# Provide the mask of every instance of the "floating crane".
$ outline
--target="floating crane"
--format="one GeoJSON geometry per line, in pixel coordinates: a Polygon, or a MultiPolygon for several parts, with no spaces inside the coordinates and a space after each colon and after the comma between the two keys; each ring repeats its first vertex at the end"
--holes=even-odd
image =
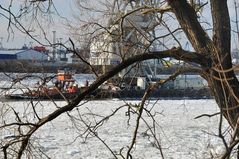
{"type": "MultiPolygon", "coordinates": [[[[108,30],[106,34],[99,40],[92,45],[91,50],[92,57],[91,64],[96,65],[103,65],[101,66],[109,65],[113,65],[117,64],[122,60],[126,59],[130,56],[146,52],[149,48],[151,51],[156,49],[155,45],[152,42],[155,36],[155,29],[156,19],[153,14],[144,14],[143,9],[150,5],[157,5],[159,2],[155,0],[114,0],[112,4],[111,14],[109,14],[108,26],[108,30]]],[[[150,67],[146,69],[141,69],[141,75],[149,75],[147,74],[155,75],[156,67],[155,67],[158,63],[154,61],[146,61],[141,64],[141,67],[150,67]],[[151,67],[154,67],[153,70],[151,67]]]]}

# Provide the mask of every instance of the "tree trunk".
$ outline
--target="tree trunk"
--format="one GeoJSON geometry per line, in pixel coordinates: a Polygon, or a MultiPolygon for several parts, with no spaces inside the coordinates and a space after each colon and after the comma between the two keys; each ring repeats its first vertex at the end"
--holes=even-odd
{"type": "Polygon", "coordinates": [[[239,113],[239,104],[238,100],[239,92],[239,84],[234,73],[230,73],[230,76],[225,76],[225,74],[223,73],[218,73],[218,72],[214,70],[210,70],[211,72],[210,78],[208,81],[211,91],[213,94],[218,105],[224,116],[232,127],[234,128],[236,125],[237,120],[239,113]],[[227,77],[227,81],[226,79],[227,77]]]}
{"type": "Polygon", "coordinates": [[[211,40],[200,24],[196,13],[193,7],[189,4],[187,0],[167,0],[172,9],[178,21],[192,45],[196,51],[200,54],[205,56],[207,60],[204,65],[200,64],[208,76],[206,78],[209,84],[211,90],[220,109],[221,109],[224,116],[232,127],[235,128],[239,112],[239,83],[232,68],[231,56],[230,54],[231,44],[230,40],[231,36],[230,19],[227,4],[227,0],[210,0],[211,8],[211,12],[213,19],[213,37],[211,40]]]}

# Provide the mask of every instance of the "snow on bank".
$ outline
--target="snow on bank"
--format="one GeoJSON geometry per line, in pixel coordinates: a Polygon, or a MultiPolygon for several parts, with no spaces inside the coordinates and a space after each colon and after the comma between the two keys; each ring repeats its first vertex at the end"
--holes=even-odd
{"type": "MultiPolygon", "coordinates": [[[[157,127],[156,131],[163,149],[164,157],[176,159],[211,158],[210,153],[220,153],[222,148],[222,144],[221,140],[210,134],[218,134],[219,115],[211,118],[205,117],[197,119],[193,118],[202,114],[212,114],[219,111],[216,104],[213,100],[160,100],[153,108],[152,104],[156,101],[152,101],[147,107],[152,109],[152,114],[158,111],[158,115],[155,118],[159,125],[157,127]]],[[[108,149],[95,137],[90,134],[86,140],[85,135],[81,136],[86,128],[82,122],[76,121],[77,129],[68,115],[65,114],[39,129],[34,137],[32,137],[32,141],[35,141],[35,146],[41,148],[46,154],[55,159],[92,159],[97,158],[101,159],[106,158],[114,158],[108,149]]],[[[136,115],[131,114],[129,124],[127,123],[129,118],[126,114],[128,108],[123,108],[105,122],[104,125],[98,128],[97,135],[109,145],[113,152],[119,153],[120,149],[124,147],[123,152],[124,154],[131,142],[132,136],[135,126],[136,115]]],[[[94,124],[95,122],[100,120],[102,116],[110,115],[113,110],[126,103],[124,101],[116,100],[90,101],[76,110],[68,113],[73,116],[78,117],[80,112],[82,118],[88,123],[94,124]],[[92,116],[92,114],[100,114],[101,116],[92,116]]],[[[133,158],[144,159],[156,159],[160,158],[160,151],[154,147],[154,139],[149,135],[144,132],[147,130],[147,126],[141,119],[139,132],[137,136],[136,146],[133,148],[132,152],[133,158]]],[[[52,103],[45,101],[41,103],[46,106],[41,108],[41,114],[43,115],[53,111],[55,107],[52,103]]],[[[14,105],[20,110],[25,104],[21,102],[9,102],[9,104],[14,105]]],[[[144,112],[143,117],[148,123],[152,123],[152,121],[144,112]]],[[[126,101],[134,104],[140,101],[126,101]]],[[[58,105],[64,105],[64,102],[57,102],[58,105]]]]}

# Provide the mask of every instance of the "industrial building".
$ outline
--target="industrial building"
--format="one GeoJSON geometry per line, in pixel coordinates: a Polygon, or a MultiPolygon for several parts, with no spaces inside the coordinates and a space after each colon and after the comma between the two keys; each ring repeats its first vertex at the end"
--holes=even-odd
{"type": "Polygon", "coordinates": [[[40,52],[32,49],[28,49],[26,50],[0,50],[0,60],[27,60],[40,61],[44,61],[48,59],[48,54],[45,52],[40,52]]]}
{"type": "Polygon", "coordinates": [[[0,50],[0,60],[16,60],[17,59],[17,55],[16,54],[20,51],[18,50],[0,50]]]}
{"type": "Polygon", "coordinates": [[[49,58],[48,57],[47,53],[43,52],[41,52],[31,49],[27,50],[24,50],[17,53],[16,54],[17,60],[26,60],[41,61],[45,61],[49,58]]]}
{"type": "MultiPolygon", "coordinates": [[[[208,87],[208,85],[205,79],[198,75],[179,75],[178,77],[173,80],[170,81],[166,83],[162,86],[160,87],[167,89],[192,89],[197,90],[208,87]]],[[[161,80],[165,80],[169,78],[170,77],[169,73],[168,75],[157,75],[156,77],[151,79],[148,76],[149,81],[147,82],[147,78],[145,77],[137,77],[137,84],[138,88],[143,89],[145,89],[147,84],[149,82],[150,83],[154,83],[157,81],[161,80]]]]}
{"type": "Polygon", "coordinates": [[[174,88],[177,89],[183,89],[188,88],[199,89],[203,88],[207,86],[207,83],[205,79],[204,79],[199,75],[179,75],[174,81],[174,88]]]}

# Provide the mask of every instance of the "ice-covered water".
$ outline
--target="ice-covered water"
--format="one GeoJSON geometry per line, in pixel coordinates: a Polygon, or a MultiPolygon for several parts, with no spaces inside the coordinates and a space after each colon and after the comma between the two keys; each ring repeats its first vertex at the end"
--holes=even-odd
{"type": "MultiPolygon", "coordinates": [[[[14,82],[13,88],[18,88],[33,87],[37,82],[42,80],[44,78],[48,77],[52,77],[56,74],[48,73],[31,73],[33,74],[25,73],[0,73],[0,79],[1,83],[0,84],[0,88],[9,88],[14,82]],[[17,79],[21,79],[22,80],[17,80],[17,79]]],[[[73,77],[79,85],[84,85],[86,81],[87,79],[90,85],[95,79],[95,76],[92,74],[74,74],[74,77],[73,77]]],[[[48,84],[51,85],[53,84],[51,80],[48,84]]]]}
{"type": "MultiPolygon", "coordinates": [[[[157,112],[155,119],[158,124],[156,127],[156,134],[162,147],[162,150],[165,158],[178,159],[209,158],[216,153],[222,153],[223,149],[221,140],[213,135],[218,133],[219,116],[215,116],[211,118],[205,117],[194,119],[197,116],[204,114],[212,114],[219,111],[216,104],[213,100],[161,100],[156,103],[152,100],[146,108],[151,109],[153,115],[157,112]]],[[[82,135],[86,128],[83,123],[78,120],[72,122],[74,118],[70,118],[66,113],[58,118],[39,129],[36,134],[32,139],[35,143],[36,147],[40,147],[46,154],[55,159],[93,159],[114,158],[110,152],[101,141],[91,134],[86,139],[86,134],[82,135]]],[[[121,149],[124,155],[132,140],[132,136],[135,126],[136,115],[131,113],[130,120],[127,114],[128,108],[122,108],[112,117],[107,120],[102,126],[97,129],[97,135],[111,148],[114,153],[119,153],[121,149]]],[[[101,100],[88,102],[69,113],[71,116],[84,119],[84,121],[93,126],[95,122],[101,120],[102,117],[110,114],[120,106],[126,103],[136,104],[141,101],[123,101],[115,99],[116,100],[101,100]]],[[[132,151],[133,158],[144,159],[156,159],[161,158],[160,152],[154,145],[154,140],[149,133],[145,133],[148,128],[144,122],[140,119],[140,125],[135,146],[132,151]]],[[[41,112],[39,109],[39,114],[43,116],[53,111],[56,107],[49,101],[42,101],[41,112]]],[[[27,102],[8,102],[8,104],[16,107],[20,112],[27,107],[27,102]]],[[[143,117],[148,123],[152,125],[152,121],[144,112],[143,117]]],[[[60,106],[65,104],[64,102],[56,102],[60,106]]]]}
{"type": "MultiPolygon", "coordinates": [[[[31,73],[33,74],[25,73],[0,73],[0,97],[4,96],[6,94],[19,94],[30,91],[27,89],[37,89],[38,86],[37,83],[41,83],[42,81],[42,79],[46,79],[47,78],[52,80],[48,80],[50,81],[46,83],[46,85],[51,86],[53,86],[55,80],[48,77],[54,77],[55,75],[56,74],[48,73],[31,73]]],[[[86,82],[86,79],[89,83],[89,84],[93,83],[95,80],[95,76],[92,74],[76,74],[72,77],[75,79],[79,86],[84,86],[86,82]]]]}
{"type": "MultiPolygon", "coordinates": [[[[99,139],[103,140],[115,154],[119,154],[121,150],[124,156],[131,142],[133,133],[135,128],[136,114],[131,114],[130,119],[127,114],[128,110],[126,107],[121,109],[112,117],[107,120],[102,126],[97,129],[97,134],[98,138],[91,134],[86,137],[86,127],[82,121],[79,121],[80,117],[88,124],[93,125],[104,117],[110,114],[119,107],[127,103],[135,105],[141,101],[128,101],[116,100],[100,100],[88,102],[67,114],[64,114],[42,127],[37,132],[32,138],[35,148],[39,148],[53,159],[95,159],[115,158],[106,147],[99,139]],[[74,118],[70,118],[69,115],[78,118],[73,121],[74,118]]],[[[218,135],[219,116],[215,116],[210,118],[206,117],[195,119],[194,118],[202,114],[213,114],[219,111],[214,100],[159,100],[157,103],[151,100],[146,107],[150,109],[152,114],[156,114],[155,119],[157,123],[155,131],[163,152],[165,158],[178,159],[211,158],[222,152],[224,148],[221,140],[214,135],[218,135]]],[[[133,158],[142,159],[156,159],[161,158],[160,152],[155,146],[155,141],[149,133],[147,123],[151,126],[153,122],[146,113],[143,113],[143,118],[147,124],[141,119],[137,137],[136,144],[132,150],[133,158]]],[[[26,117],[26,111],[30,109],[29,102],[23,101],[8,101],[0,104],[15,108],[18,113],[26,117]]],[[[43,117],[58,108],[51,101],[42,101],[35,106],[38,111],[38,115],[43,117]]],[[[27,86],[34,87],[34,84],[40,79],[30,77],[13,86],[21,89],[27,86]]],[[[78,74],[74,77],[81,86],[87,79],[90,83],[94,81],[94,76],[78,74]]],[[[2,88],[10,86],[10,78],[6,76],[0,76],[1,81],[0,86],[2,88]]],[[[2,140],[12,135],[10,132],[1,131],[2,140]]],[[[5,122],[15,119],[10,115],[6,115],[4,119],[5,122]]],[[[63,106],[66,103],[59,101],[55,103],[59,106],[63,106]]],[[[36,120],[34,116],[30,115],[27,120],[36,120]]],[[[11,76],[20,76],[25,74],[11,74],[11,76]]]]}

